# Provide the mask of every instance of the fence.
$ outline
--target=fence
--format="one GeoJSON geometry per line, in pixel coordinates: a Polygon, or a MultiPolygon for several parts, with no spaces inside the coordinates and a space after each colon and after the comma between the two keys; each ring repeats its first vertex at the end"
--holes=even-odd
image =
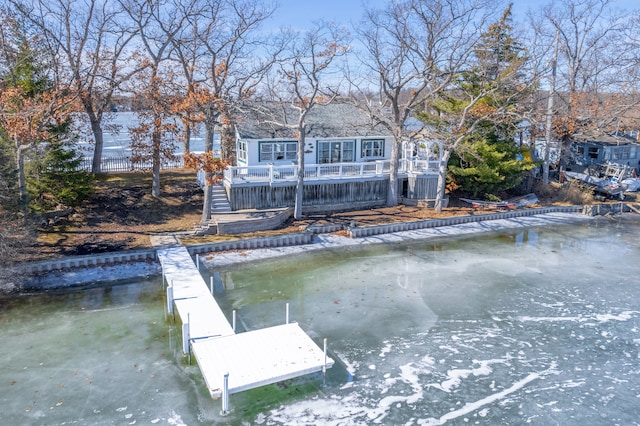
{"type": "MultiPolygon", "coordinates": [[[[101,161],[101,172],[115,172],[141,170],[150,170],[153,166],[152,161],[133,162],[130,157],[118,157],[116,158],[103,158],[101,161]]],[[[184,167],[184,162],[181,155],[174,160],[161,160],[161,169],[167,169],[180,168],[184,167]]],[[[83,158],[78,170],[91,171],[92,167],[92,158],[83,158]]]]}

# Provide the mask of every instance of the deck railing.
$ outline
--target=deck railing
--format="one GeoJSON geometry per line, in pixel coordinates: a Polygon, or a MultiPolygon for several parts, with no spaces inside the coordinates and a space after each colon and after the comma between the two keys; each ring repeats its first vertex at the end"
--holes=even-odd
{"type": "MultiPolygon", "coordinates": [[[[390,171],[390,160],[378,160],[372,162],[350,163],[309,164],[304,167],[304,180],[319,180],[353,178],[362,178],[388,175],[390,171]]],[[[292,165],[236,166],[229,167],[224,173],[225,181],[232,184],[259,182],[272,183],[297,181],[297,165],[292,165]]],[[[437,173],[439,161],[411,160],[402,159],[400,163],[399,173],[426,174],[437,173]]]]}

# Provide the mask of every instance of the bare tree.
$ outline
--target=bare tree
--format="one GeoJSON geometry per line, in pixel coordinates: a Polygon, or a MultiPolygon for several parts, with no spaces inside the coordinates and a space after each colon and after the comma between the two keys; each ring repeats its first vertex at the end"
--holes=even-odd
{"type": "MultiPolygon", "coordinates": [[[[192,111],[194,119],[204,124],[205,134],[205,155],[212,158],[215,128],[230,123],[235,104],[253,93],[255,86],[264,72],[273,61],[263,61],[260,49],[266,37],[258,33],[261,24],[273,14],[274,7],[257,0],[223,0],[215,2],[204,0],[198,1],[179,32],[173,38],[174,54],[181,68],[187,91],[188,109],[192,111]],[[224,116],[228,120],[221,120],[224,116]]],[[[205,181],[205,191],[202,222],[209,220],[211,213],[211,175],[205,181]]],[[[221,147],[221,160],[226,161],[234,147],[221,147]]]]}
{"type": "Polygon", "coordinates": [[[296,220],[301,220],[304,190],[305,148],[305,140],[307,132],[307,117],[315,107],[331,104],[338,95],[341,80],[332,67],[336,60],[346,54],[349,34],[347,30],[332,23],[318,22],[315,28],[304,34],[294,33],[288,38],[290,42],[283,54],[283,58],[275,69],[275,75],[268,81],[267,108],[261,108],[265,121],[278,127],[292,129],[297,138],[297,177],[294,216],[296,220]]]}
{"type": "Polygon", "coordinates": [[[545,157],[543,163],[543,182],[547,183],[549,179],[549,162],[548,153],[556,141],[560,141],[561,157],[566,159],[569,146],[576,135],[597,130],[606,130],[619,127],[619,117],[635,104],[627,95],[635,90],[630,88],[636,85],[629,67],[632,49],[628,48],[632,32],[629,18],[616,8],[613,0],[567,0],[562,2],[552,2],[543,8],[540,14],[532,16],[533,36],[547,49],[535,53],[540,64],[546,63],[545,71],[549,88],[546,109],[540,107],[539,116],[544,116],[539,122],[544,122],[545,146],[545,157]]]}
{"type": "MultiPolygon", "coordinates": [[[[387,128],[393,136],[390,177],[387,203],[390,207],[398,204],[397,180],[402,142],[415,135],[415,130],[407,126],[407,121],[427,100],[448,89],[459,72],[469,68],[473,50],[479,31],[493,11],[488,1],[478,0],[405,0],[389,2],[384,10],[367,9],[364,21],[358,32],[364,47],[362,62],[363,73],[372,78],[353,82],[355,89],[355,99],[362,108],[366,109],[374,120],[387,128]]],[[[443,157],[436,208],[441,210],[445,184],[446,161],[449,157],[443,157]]]]}
{"type": "Polygon", "coordinates": [[[92,172],[100,173],[103,144],[103,118],[111,109],[112,97],[121,84],[137,72],[128,59],[130,52],[126,49],[136,33],[128,28],[122,11],[117,3],[104,0],[36,0],[28,3],[17,0],[9,0],[25,19],[29,20],[45,39],[57,74],[58,81],[71,88],[78,97],[88,118],[95,142],[92,166],[92,172]]]}
{"type": "Polygon", "coordinates": [[[190,7],[193,3],[185,5],[170,0],[158,2],[149,0],[118,0],[122,7],[134,24],[138,35],[140,54],[138,61],[141,71],[133,81],[131,90],[143,109],[137,113],[141,124],[130,129],[132,140],[133,161],[144,161],[150,156],[152,160],[152,196],[160,198],[160,169],[162,159],[173,159],[175,147],[171,136],[177,135],[179,131],[169,100],[174,98],[172,81],[174,74],[168,65],[175,35],[184,24],[191,12],[190,7]]]}

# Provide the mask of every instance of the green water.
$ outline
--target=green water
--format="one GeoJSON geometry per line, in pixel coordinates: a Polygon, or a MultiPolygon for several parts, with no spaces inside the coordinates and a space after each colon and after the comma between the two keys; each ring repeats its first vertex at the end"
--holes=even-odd
{"type": "Polygon", "coordinates": [[[236,308],[241,331],[284,323],[286,302],[290,304],[290,316],[319,344],[326,336],[335,365],[324,378],[318,374],[232,395],[230,416],[220,417],[220,401],[211,401],[197,365],[191,365],[181,352],[179,328],[166,317],[162,284],[159,278],[81,290],[0,299],[0,418],[6,425],[68,425],[323,424],[336,425],[393,424],[423,425],[444,424],[638,424],[640,401],[640,267],[640,222],[607,220],[567,226],[534,228],[475,236],[332,250],[218,269],[224,288],[215,295],[229,319],[236,308]]]}

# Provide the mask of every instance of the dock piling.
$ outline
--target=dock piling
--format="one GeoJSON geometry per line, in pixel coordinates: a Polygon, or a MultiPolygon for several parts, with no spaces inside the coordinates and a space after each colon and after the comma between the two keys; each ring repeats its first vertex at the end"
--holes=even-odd
{"type": "Polygon", "coordinates": [[[324,346],[324,363],[322,368],[323,376],[326,376],[327,357],[327,338],[324,338],[324,342],[323,340],[324,346]]]}
{"type": "Polygon", "coordinates": [[[224,416],[228,415],[229,411],[229,390],[228,386],[229,374],[228,372],[224,374],[222,394],[222,409],[220,415],[224,416]]]}
{"type": "Polygon", "coordinates": [[[235,333],[236,331],[236,310],[233,310],[232,313],[232,328],[235,333]]]}
{"type": "Polygon", "coordinates": [[[169,314],[172,316],[174,315],[174,306],[173,301],[174,303],[173,296],[173,287],[172,282],[167,288],[167,306],[169,314]]]}
{"type": "Polygon", "coordinates": [[[285,322],[285,324],[289,324],[289,304],[287,301],[286,305],[285,322]]]}

